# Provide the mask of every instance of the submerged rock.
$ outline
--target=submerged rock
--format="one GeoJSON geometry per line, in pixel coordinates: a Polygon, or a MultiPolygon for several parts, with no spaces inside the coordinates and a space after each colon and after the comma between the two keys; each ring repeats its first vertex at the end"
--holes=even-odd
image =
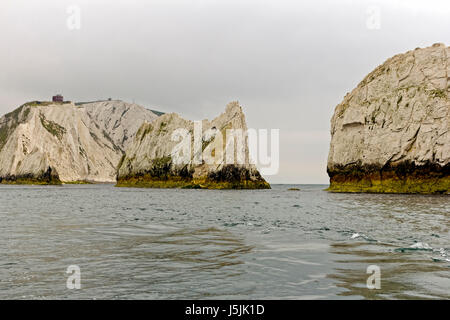
{"type": "Polygon", "coordinates": [[[450,48],[442,44],[436,44],[431,47],[411,51],[392,57],[368,75],[336,108],[331,121],[331,142],[327,169],[330,179],[329,191],[342,192],[428,193],[450,193],[450,104],[449,100],[450,48]]]}
{"type": "Polygon", "coordinates": [[[95,182],[115,182],[117,166],[125,149],[133,138],[138,128],[144,120],[151,121],[158,116],[145,108],[132,104],[128,104],[121,101],[108,101],[85,104],[42,102],[31,102],[0,118],[0,183],[37,184],[54,184],[90,181],[95,182]]]}
{"type": "Polygon", "coordinates": [[[118,171],[117,186],[169,188],[203,188],[226,189],[265,189],[270,187],[251,162],[249,157],[248,140],[246,135],[247,127],[242,109],[236,101],[227,105],[225,113],[211,121],[205,120],[196,123],[182,118],[177,114],[173,113],[163,115],[151,123],[144,123],[138,131],[133,142],[129,147],[119,165],[118,171]]]}

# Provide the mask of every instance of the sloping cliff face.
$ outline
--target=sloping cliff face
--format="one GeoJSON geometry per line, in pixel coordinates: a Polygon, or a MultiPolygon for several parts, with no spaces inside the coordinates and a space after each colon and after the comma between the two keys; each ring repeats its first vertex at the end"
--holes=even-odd
{"type": "Polygon", "coordinates": [[[112,101],[107,101],[88,103],[81,105],[88,117],[86,122],[90,129],[94,130],[93,126],[103,131],[105,131],[115,145],[124,151],[132,141],[137,131],[144,121],[150,122],[157,118],[157,115],[140,105],[127,103],[119,100],[112,101]]]}
{"type": "Polygon", "coordinates": [[[225,112],[212,121],[204,120],[200,124],[181,118],[178,114],[172,113],[163,115],[151,123],[144,123],[138,131],[134,140],[127,150],[119,165],[117,186],[175,188],[173,187],[190,188],[240,189],[261,189],[270,188],[269,184],[264,180],[254,165],[250,163],[249,157],[248,140],[246,134],[247,128],[244,115],[238,102],[233,102],[227,105],[225,112]]]}
{"type": "Polygon", "coordinates": [[[117,165],[122,156],[127,140],[134,138],[137,126],[133,124],[128,126],[133,120],[124,116],[124,111],[128,110],[133,116],[134,121],[141,123],[145,120],[151,121],[157,116],[143,108],[121,102],[96,103],[86,106],[77,106],[71,103],[33,102],[24,105],[12,112],[0,118],[0,183],[11,183],[56,184],[63,182],[115,182],[117,165]]]}
{"type": "Polygon", "coordinates": [[[449,100],[450,48],[442,44],[436,44],[431,47],[411,51],[392,57],[368,75],[351,93],[346,95],[342,103],[337,106],[331,121],[331,141],[327,170],[330,177],[330,191],[343,192],[431,193],[450,193],[450,104],[449,100]]]}

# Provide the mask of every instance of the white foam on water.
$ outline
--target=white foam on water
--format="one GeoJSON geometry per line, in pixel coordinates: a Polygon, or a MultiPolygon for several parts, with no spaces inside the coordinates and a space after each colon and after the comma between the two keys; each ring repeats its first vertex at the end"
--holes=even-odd
{"type": "Polygon", "coordinates": [[[433,249],[429,244],[420,242],[418,242],[410,246],[410,248],[418,249],[431,250],[433,249]]]}

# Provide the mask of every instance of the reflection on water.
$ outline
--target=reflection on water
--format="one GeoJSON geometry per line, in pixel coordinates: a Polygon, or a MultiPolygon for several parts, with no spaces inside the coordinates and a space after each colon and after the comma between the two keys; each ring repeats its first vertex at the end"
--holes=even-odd
{"type": "Polygon", "coordinates": [[[322,191],[326,186],[301,185],[300,192],[287,191],[290,186],[279,185],[270,190],[240,191],[192,190],[117,189],[105,184],[55,187],[0,186],[0,298],[49,299],[55,298],[94,299],[316,299],[342,298],[371,299],[450,298],[450,218],[449,196],[376,195],[360,194],[332,194],[322,191]],[[80,266],[82,287],[79,291],[66,289],[67,267],[74,264],[80,266]],[[366,285],[368,265],[378,265],[381,270],[381,290],[369,290],[366,285]]]}

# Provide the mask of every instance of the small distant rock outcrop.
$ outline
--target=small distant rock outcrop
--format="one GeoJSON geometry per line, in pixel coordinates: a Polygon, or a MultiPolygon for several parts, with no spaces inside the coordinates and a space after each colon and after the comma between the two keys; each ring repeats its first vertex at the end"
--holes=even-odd
{"type": "Polygon", "coordinates": [[[76,105],[70,102],[36,102],[26,104],[0,118],[0,183],[49,184],[94,182],[113,183],[116,179],[117,166],[128,144],[132,141],[137,130],[144,121],[151,121],[158,117],[154,113],[142,107],[120,101],[107,101],[76,105]]]}
{"type": "Polygon", "coordinates": [[[370,73],[336,108],[331,121],[331,142],[327,169],[330,179],[329,191],[340,192],[426,193],[450,193],[450,103],[449,99],[450,61],[450,48],[442,44],[436,44],[431,47],[418,49],[394,56],[370,73]]]}
{"type": "Polygon", "coordinates": [[[240,189],[266,189],[270,187],[250,161],[245,117],[238,102],[233,102],[227,105],[225,113],[211,121],[205,120],[196,123],[182,118],[176,113],[164,114],[151,123],[144,123],[136,134],[135,138],[126,151],[125,155],[119,164],[117,182],[117,186],[139,187],[174,188],[240,189]],[[231,137],[233,131],[246,134],[231,137]]]}

